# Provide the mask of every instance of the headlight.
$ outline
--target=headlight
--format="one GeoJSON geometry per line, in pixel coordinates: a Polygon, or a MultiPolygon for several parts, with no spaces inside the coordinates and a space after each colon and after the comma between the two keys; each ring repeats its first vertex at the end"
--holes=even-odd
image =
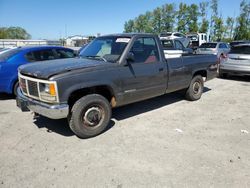
{"type": "Polygon", "coordinates": [[[39,83],[40,96],[42,100],[43,100],[51,102],[56,102],[57,100],[57,98],[56,87],[54,83],[39,83]]]}

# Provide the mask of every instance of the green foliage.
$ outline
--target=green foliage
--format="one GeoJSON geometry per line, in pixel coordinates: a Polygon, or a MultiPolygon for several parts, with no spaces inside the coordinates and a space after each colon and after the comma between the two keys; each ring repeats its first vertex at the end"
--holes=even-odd
{"type": "Polygon", "coordinates": [[[220,21],[218,15],[218,0],[211,0],[211,4],[210,7],[212,12],[211,13],[210,28],[210,36],[212,40],[217,40],[216,38],[217,36],[216,37],[217,33],[217,29],[219,28],[218,25],[215,24],[220,24],[220,21]]]}
{"type": "Polygon", "coordinates": [[[233,34],[234,28],[235,19],[232,17],[227,17],[225,27],[225,34],[223,38],[230,40],[234,39],[233,38],[233,34]]]}
{"type": "Polygon", "coordinates": [[[200,15],[202,20],[200,24],[199,31],[199,32],[203,33],[207,33],[208,31],[209,25],[209,21],[207,19],[207,9],[209,5],[209,3],[207,2],[202,2],[199,4],[200,10],[200,15]]]}
{"type": "Polygon", "coordinates": [[[175,9],[175,5],[173,3],[171,4],[166,4],[163,6],[162,7],[162,27],[161,32],[169,32],[174,30],[174,26],[175,22],[176,14],[177,13],[175,9]]]}
{"type": "Polygon", "coordinates": [[[250,39],[250,2],[248,2],[245,0],[243,0],[240,5],[240,14],[238,18],[237,19],[235,35],[235,40],[244,40],[250,39]]]}
{"type": "Polygon", "coordinates": [[[7,27],[9,28],[4,27],[0,27],[0,39],[30,39],[31,37],[31,35],[24,29],[20,27],[7,27]]]}
{"type": "Polygon", "coordinates": [[[187,4],[183,3],[180,3],[179,6],[179,10],[177,16],[178,23],[177,24],[177,31],[184,33],[187,33],[188,31],[188,26],[187,26],[189,19],[188,21],[189,14],[189,10],[187,4]]]}
{"type": "Polygon", "coordinates": [[[222,37],[225,31],[225,28],[223,24],[223,20],[222,17],[215,17],[214,20],[215,24],[214,22],[214,31],[213,40],[216,41],[221,41],[222,39],[222,37]]]}
{"type": "Polygon", "coordinates": [[[134,32],[134,21],[132,20],[128,20],[130,21],[125,22],[124,27],[124,31],[125,33],[129,33],[134,32]]]}
{"type": "MultiPolygon", "coordinates": [[[[193,4],[189,5],[185,3],[180,3],[178,6],[178,11],[176,8],[176,4],[166,4],[153,10],[140,15],[134,19],[128,20],[124,25],[124,32],[140,32],[153,33],[160,34],[158,33],[177,31],[184,33],[192,33],[197,32],[206,33],[210,31],[210,36],[213,41],[220,40],[225,40],[230,41],[234,38],[238,40],[245,39],[250,39],[250,2],[247,0],[242,0],[240,7],[240,14],[236,19],[229,17],[225,20],[223,20],[222,15],[218,16],[218,0],[206,0],[197,4],[193,4]],[[209,10],[211,17],[209,22],[207,16],[209,10]]],[[[1,30],[0,35],[1,37],[1,30]]]]}
{"type": "Polygon", "coordinates": [[[188,8],[188,32],[192,33],[197,32],[198,32],[198,18],[200,14],[199,11],[199,7],[195,4],[191,4],[188,8]]]}
{"type": "Polygon", "coordinates": [[[162,11],[160,7],[156,8],[154,11],[153,9],[152,17],[152,21],[153,33],[157,33],[158,34],[162,32],[162,11]]]}

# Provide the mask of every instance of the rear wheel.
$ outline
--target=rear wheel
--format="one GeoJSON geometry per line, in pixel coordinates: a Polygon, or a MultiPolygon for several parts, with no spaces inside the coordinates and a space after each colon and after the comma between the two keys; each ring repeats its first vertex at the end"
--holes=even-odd
{"type": "Polygon", "coordinates": [[[83,97],[78,100],[73,106],[70,114],[68,118],[69,122],[69,125],[71,129],[78,137],[82,138],[86,138],[93,137],[98,135],[104,131],[108,125],[111,117],[111,107],[107,99],[100,95],[96,94],[92,94],[83,97]]]}
{"type": "Polygon", "coordinates": [[[200,99],[203,92],[204,84],[204,82],[202,76],[198,75],[196,77],[195,75],[191,81],[190,85],[186,92],[186,95],[185,96],[187,100],[193,101],[198,100],[200,99]]]}

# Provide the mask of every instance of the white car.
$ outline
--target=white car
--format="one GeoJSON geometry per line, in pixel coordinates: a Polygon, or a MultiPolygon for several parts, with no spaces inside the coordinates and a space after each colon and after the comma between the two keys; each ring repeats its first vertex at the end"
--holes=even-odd
{"type": "Polygon", "coordinates": [[[201,45],[199,47],[196,51],[197,54],[212,54],[217,55],[218,58],[225,57],[228,53],[230,51],[230,47],[227,43],[221,42],[207,42],[209,43],[204,43],[201,45]]]}
{"type": "Polygon", "coordinates": [[[168,32],[164,33],[161,33],[160,35],[160,39],[179,39],[181,41],[185,48],[188,47],[189,43],[190,43],[190,39],[188,38],[183,34],[179,32],[168,32]]]}

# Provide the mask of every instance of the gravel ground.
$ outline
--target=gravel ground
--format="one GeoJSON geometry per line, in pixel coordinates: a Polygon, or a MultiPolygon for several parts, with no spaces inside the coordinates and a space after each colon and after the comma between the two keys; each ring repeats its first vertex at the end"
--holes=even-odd
{"type": "Polygon", "coordinates": [[[0,187],[114,187],[118,188],[129,187],[239,187],[245,188],[250,187],[250,78],[239,78],[235,77],[230,79],[215,79],[206,83],[206,88],[201,100],[194,102],[185,101],[180,93],[175,93],[159,97],[142,102],[115,109],[109,130],[97,137],[85,140],[77,138],[68,128],[66,120],[51,120],[43,117],[33,120],[33,115],[29,112],[23,113],[15,105],[15,100],[9,96],[1,95],[0,106],[0,187]]]}

